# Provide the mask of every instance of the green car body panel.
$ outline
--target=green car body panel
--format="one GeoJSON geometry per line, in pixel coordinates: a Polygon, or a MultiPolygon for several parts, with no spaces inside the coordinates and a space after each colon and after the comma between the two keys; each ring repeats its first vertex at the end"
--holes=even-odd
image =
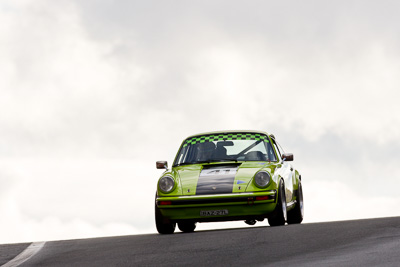
{"type": "Polygon", "coordinates": [[[288,214],[295,207],[299,208],[298,193],[301,177],[298,171],[294,169],[289,162],[294,158],[292,154],[281,154],[278,147],[274,136],[265,132],[255,131],[222,131],[198,134],[190,136],[183,141],[174,160],[174,164],[170,170],[166,170],[161,176],[158,183],[156,197],[156,212],[163,222],[169,223],[226,221],[235,220],[262,220],[274,215],[280,203],[280,196],[279,185],[283,183],[287,210],[288,214]],[[183,155],[188,155],[190,149],[200,151],[200,147],[205,147],[204,143],[213,143],[209,147],[214,149],[212,153],[220,152],[235,148],[240,142],[249,146],[239,153],[227,155],[230,159],[212,160],[207,160],[203,162],[182,162],[183,155]],[[160,189],[160,180],[167,175],[173,179],[173,188],[167,193],[160,189]],[[261,186],[254,180],[257,173],[266,173],[270,176],[267,185],[261,186]],[[245,159],[248,156],[261,155],[263,160],[258,160],[254,157],[250,160],[245,159]],[[264,156],[258,151],[253,151],[255,147],[265,149],[264,156]]]}

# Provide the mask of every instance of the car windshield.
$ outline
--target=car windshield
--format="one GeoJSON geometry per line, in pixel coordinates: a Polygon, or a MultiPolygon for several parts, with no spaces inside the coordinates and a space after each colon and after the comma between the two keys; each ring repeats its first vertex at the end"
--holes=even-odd
{"type": "Polygon", "coordinates": [[[255,133],[231,133],[227,134],[215,134],[192,137],[185,140],[174,162],[174,166],[189,164],[204,163],[223,161],[276,161],[276,156],[267,136],[263,134],[255,133]]]}

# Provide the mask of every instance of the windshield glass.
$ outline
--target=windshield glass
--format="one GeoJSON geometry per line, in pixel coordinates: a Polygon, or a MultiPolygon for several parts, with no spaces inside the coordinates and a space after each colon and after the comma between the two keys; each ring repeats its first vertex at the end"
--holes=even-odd
{"type": "Polygon", "coordinates": [[[174,163],[174,166],[179,165],[223,161],[276,161],[276,157],[272,147],[267,136],[263,134],[255,133],[230,133],[228,134],[217,134],[198,136],[190,138],[184,141],[183,145],[180,150],[174,163]]]}

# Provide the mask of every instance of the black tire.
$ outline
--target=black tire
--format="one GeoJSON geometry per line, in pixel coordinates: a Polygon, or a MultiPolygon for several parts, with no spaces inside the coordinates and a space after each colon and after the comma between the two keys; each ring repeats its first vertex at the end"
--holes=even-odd
{"type": "Polygon", "coordinates": [[[288,212],[288,216],[287,220],[288,224],[300,224],[303,220],[304,214],[304,210],[303,197],[302,186],[300,182],[299,185],[296,196],[296,205],[293,209],[288,212]]]}
{"type": "Polygon", "coordinates": [[[155,220],[157,231],[161,234],[173,234],[175,230],[176,224],[175,222],[172,222],[165,218],[161,213],[160,209],[155,204],[155,220]]]}
{"type": "Polygon", "coordinates": [[[193,232],[195,230],[196,226],[197,223],[195,222],[180,222],[178,223],[178,227],[182,232],[186,233],[193,232]]]}
{"type": "Polygon", "coordinates": [[[281,180],[279,185],[278,194],[278,202],[274,212],[273,213],[268,219],[268,222],[270,226],[280,226],[285,225],[287,218],[287,208],[286,199],[285,188],[283,180],[281,180]]]}

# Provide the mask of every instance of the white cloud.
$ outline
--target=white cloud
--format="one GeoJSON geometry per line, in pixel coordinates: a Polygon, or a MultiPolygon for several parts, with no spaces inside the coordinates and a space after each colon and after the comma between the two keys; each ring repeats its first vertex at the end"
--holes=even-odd
{"type": "Polygon", "coordinates": [[[154,208],[155,186],[159,173],[154,167],[154,161],[151,165],[145,161],[121,160],[56,160],[52,159],[8,160],[2,159],[0,168],[9,172],[7,180],[12,176],[14,185],[2,190],[0,201],[1,225],[0,243],[25,241],[53,239],[66,239],[82,237],[91,237],[107,235],[123,235],[154,232],[154,208]]]}
{"type": "Polygon", "coordinates": [[[305,222],[314,222],[331,221],[357,219],[384,217],[400,216],[400,212],[397,208],[400,203],[400,197],[390,197],[377,193],[365,192],[361,191],[357,188],[352,188],[350,185],[336,181],[328,181],[324,180],[318,181],[313,181],[305,182],[303,187],[305,199],[305,222]]]}
{"type": "MultiPolygon", "coordinates": [[[[118,131],[124,129],[120,122],[127,116],[125,109],[126,96],[135,97],[140,89],[134,87],[145,74],[143,70],[134,64],[122,65],[109,57],[118,42],[113,40],[107,43],[96,43],[90,39],[81,24],[77,7],[71,1],[62,1],[57,3],[46,1],[39,2],[35,1],[16,8],[14,12],[3,11],[8,26],[1,29],[0,37],[3,41],[0,52],[3,59],[0,63],[0,70],[6,74],[2,80],[0,106],[1,116],[0,121],[3,125],[4,137],[3,142],[12,144],[20,149],[19,154],[30,156],[49,152],[48,146],[53,146],[52,150],[68,152],[71,147],[76,150],[78,146],[98,146],[104,135],[119,139],[118,131]]],[[[4,154],[16,154],[16,151],[6,150],[4,154]]],[[[135,120],[134,115],[127,118],[135,120]]],[[[1,146],[7,148],[7,143],[1,146]]]]}

